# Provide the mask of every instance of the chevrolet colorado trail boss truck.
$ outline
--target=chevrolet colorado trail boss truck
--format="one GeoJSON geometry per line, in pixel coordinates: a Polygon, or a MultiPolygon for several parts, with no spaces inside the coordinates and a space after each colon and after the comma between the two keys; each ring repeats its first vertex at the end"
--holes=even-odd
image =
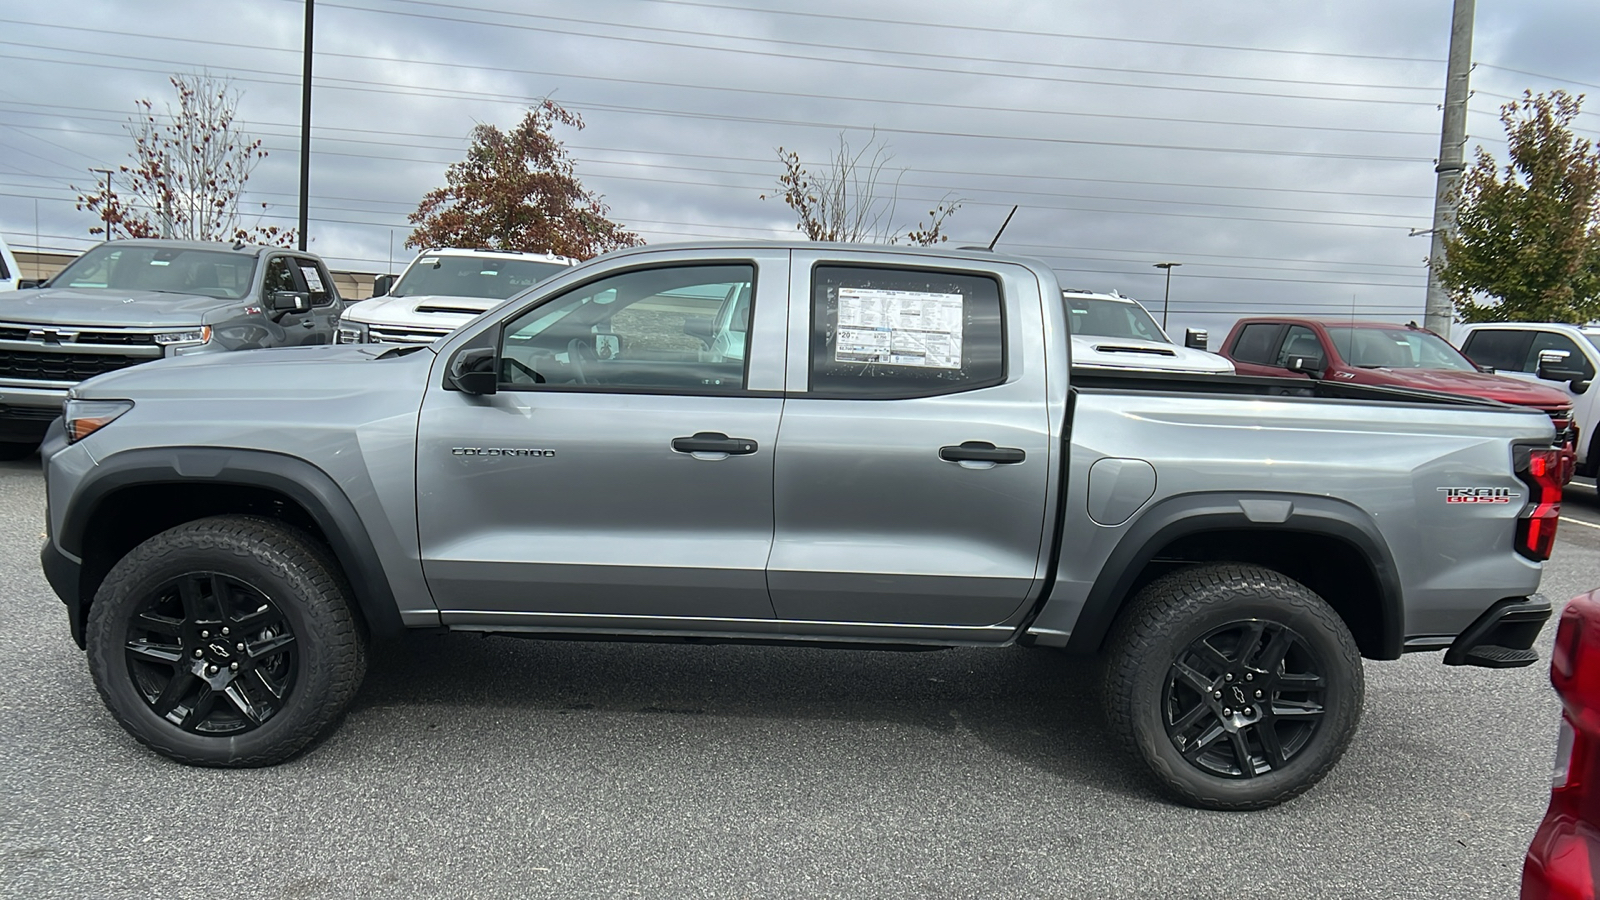
{"type": "Polygon", "coordinates": [[[1212,809],[1260,809],[1313,786],[1345,751],[1363,705],[1363,659],[1442,649],[1446,664],[1522,666],[1551,606],[1533,595],[1554,536],[1560,493],[1549,416],[1504,404],[1303,380],[1145,374],[1090,375],[1070,368],[1068,312],[1052,270],[1035,261],[986,253],[840,245],[727,243],[618,251],[569,269],[430,345],[311,348],[172,360],[104,375],[75,388],[44,447],[49,529],[41,560],[110,712],[143,744],[189,765],[258,766],[285,760],[333,725],[362,682],[366,643],[415,628],[558,637],[794,643],[858,648],[1038,645],[1104,660],[1103,694],[1110,725],[1178,799],[1212,809]]]}
{"type": "Polygon", "coordinates": [[[34,452],[70,388],[85,378],[158,359],[241,349],[331,343],[342,304],[324,264],[315,256],[278,247],[224,243],[131,239],[103,243],[85,252],[43,286],[0,295],[0,459],[17,460],[34,452]]]}

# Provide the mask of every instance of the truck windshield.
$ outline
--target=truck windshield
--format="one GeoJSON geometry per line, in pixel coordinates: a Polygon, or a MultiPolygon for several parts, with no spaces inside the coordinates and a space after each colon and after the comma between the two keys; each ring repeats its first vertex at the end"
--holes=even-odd
{"type": "Polygon", "coordinates": [[[505,299],[566,269],[564,264],[542,261],[447,255],[424,255],[411,265],[390,292],[391,296],[444,296],[492,299],[505,299]]]}
{"type": "Polygon", "coordinates": [[[1170,343],[1149,314],[1136,302],[1107,300],[1068,295],[1064,298],[1070,318],[1071,332],[1076,335],[1092,335],[1170,343]]]}
{"type": "Polygon", "coordinates": [[[1361,368],[1407,368],[1476,371],[1472,363],[1446,341],[1433,333],[1405,328],[1342,327],[1329,324],[1327,329],[1338,353],[1349,365],[1361,368]]]}
{"type": "Polygon", "coordinates": [[[240,300],[249,293],[256,264],[256,255],[224,251],[140,245],[123,245],[113,242],[95,247],[75,260],[49,282],[51,287],[88,288],[166,292],[240,300]]]}

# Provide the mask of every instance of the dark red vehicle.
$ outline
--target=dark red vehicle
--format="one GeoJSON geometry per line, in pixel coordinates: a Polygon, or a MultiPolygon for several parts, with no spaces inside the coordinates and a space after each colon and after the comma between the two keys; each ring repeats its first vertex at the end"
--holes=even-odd
{"type": "Polygon", "coordinates": [[[1572,599],[1561,615],[1552,655],[1551,680],[1564,705],[1549,807],[1525,857],[1521,900],[1592,900],[1600,883],[1600,590],[1572,599]]]}
{"type": "Polygon", "coordinates": [[[1297,317],[1258,317],[1238,320],[1218,351],[1234,363],[1240,375],[1290,376],[1295,375],[1347,383],[1417,389],[1475,397],[1540,409],[1551,417],[1557,430],[1557,441],[1563,448],[1563,481],[1569,480],[1576,460],[1577,436],[1569,398],[1562,390],[1524,380],[1485,372],[1438,334],[1416,326],[1367,321],[1330,321],[1297,317]]]}

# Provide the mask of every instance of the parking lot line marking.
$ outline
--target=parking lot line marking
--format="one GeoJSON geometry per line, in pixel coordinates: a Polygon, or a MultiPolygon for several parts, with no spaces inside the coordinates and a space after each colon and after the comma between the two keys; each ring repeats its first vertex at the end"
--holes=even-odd
{"type": "Polygon", "coordinates": [[[1561,516],[1560,519],[1562,521],[1593,528],[1600,529],[1600,524],[1593,523],[1577,519],[1561,516]]]}

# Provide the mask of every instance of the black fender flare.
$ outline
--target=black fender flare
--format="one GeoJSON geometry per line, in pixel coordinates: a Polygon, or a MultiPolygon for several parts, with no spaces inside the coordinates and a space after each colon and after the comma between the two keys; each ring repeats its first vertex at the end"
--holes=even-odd
{"type": "Polygon", "coordinates": [[[65,514],[58,542],[63,551],[83,559],[83,539],[98,510],[110,496],[125,488],[155,484],[202,484],[231,485],[265,489],[281,493],[302,508],[320,528],[349,582],[372,637],[385,641],[399,636],[405,630],[395,597],[367,529],[348,496],[326,472],[309,462],[293,456],[261,450],[208,447],[173,447],[126,450],[101,459],[78,487],[65,514]]]}
{"type": "Polygon", "coordinates": [[[1402,651],[1404,624],[1402,589],[1394,558],[1378,527],[1366,512],[1345,501],[1324,496],[1271,492],[1228,492],[1184,495],[1168,499],[1145,511],[1124,535],[1100,571],[1073,626],[1066,648],[1069,652],[1094,653],[1100,647],[1142,570],[1162,549],[1181,537],[1215,531],[1295,532],[1336,539],[1350,545],[1369,563],[1378,586],[1381,615],[1379,648],[1372,658],[1398,659],[1402,651]],[[1249,516],[1239,502],[1252,500],[1292,502],[1292,511],[1281,521],[1267,521],[1249,516]]]}

